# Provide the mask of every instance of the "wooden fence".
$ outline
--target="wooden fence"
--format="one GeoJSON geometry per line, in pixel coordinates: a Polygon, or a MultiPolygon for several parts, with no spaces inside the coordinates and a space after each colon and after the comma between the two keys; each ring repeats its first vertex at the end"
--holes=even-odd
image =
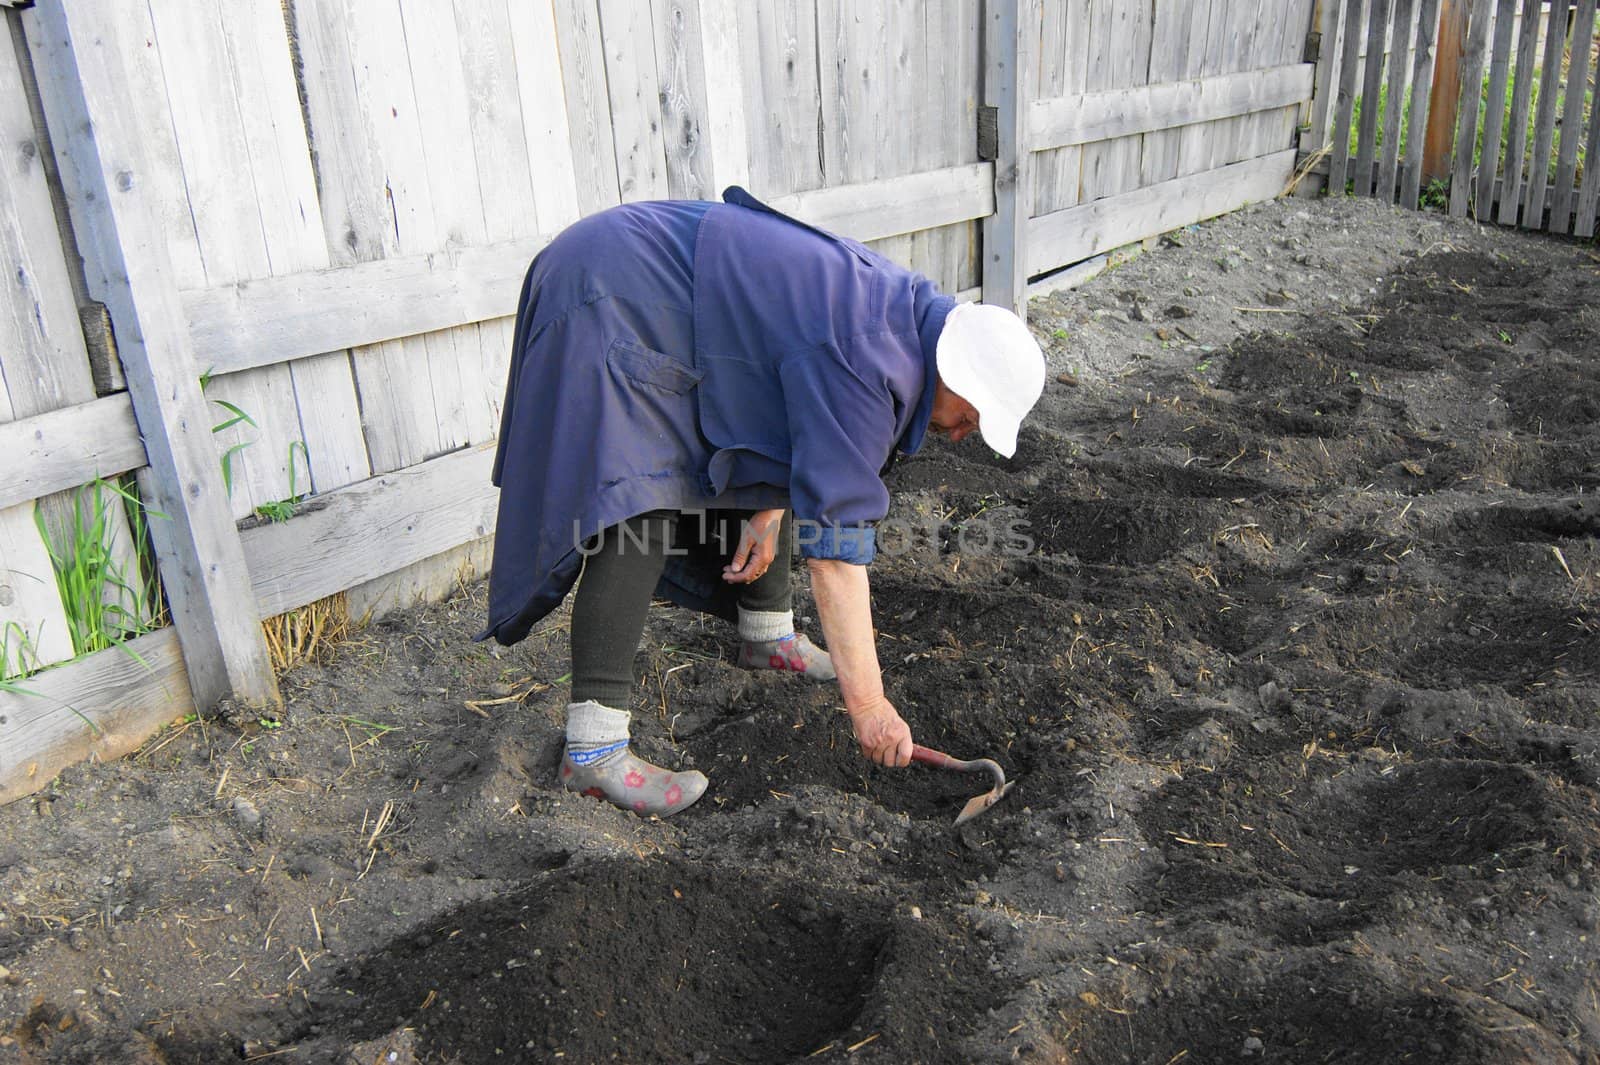
{"type": "MultiPolygon", "coordinates": [[[[37,788],[73,759],[126,753],[163,722],[230,697],[271,704],[278,696],[260,622],[342,592],[374,605],[482,566],[496,498],[488,481],[517,290],[530,257],[570,221],[623,200],[712,196],[735,182],[798,216],[871,243],[963,296],[1022,306],[1030,279],[1279,191],[1293,166],[1293,129],[1312,104],[1312,67],[1303,60],[1314,0],[513,0],[0,0],[0,269],[22,282],[0,293],[0,453],[22,458],[0,470],[0,622],[29,635],[29,662],[0,663],[0,802],[37,788]],[[35,514],[64,515],[80,485],[136,477],[171,625],[41,673],[17,673],[75,655],[35,514]]],[[[118,511],[117,552],[138,573],[137,533],[118,511]]]]}
{"type": "Polygon", "coordinates": [[[1345,0],[1341,14],[1344,56],[1332,133],[1330,186],[1416,208],[1426,183],[1442,198],[1447,187],[1450,214],[1586,237],[1594,236],[1600,207],[1600,169],[1585,165],[1600,149],[1600,108],[1592,105],[1598,57],[1595,0],[1345,0]],[[1414,42],[1414,63],[1387,61],[1382,49],[1370,48],[1364,62],[1354,58],[1361,43],[1384,38],[1414,42]]]}

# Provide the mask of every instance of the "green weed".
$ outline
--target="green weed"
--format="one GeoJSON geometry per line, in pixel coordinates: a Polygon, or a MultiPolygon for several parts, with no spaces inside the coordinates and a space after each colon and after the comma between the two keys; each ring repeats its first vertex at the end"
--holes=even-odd
{"type": "Polygon", "coordinates": [[[154,514],[131,491],[114,482],[97,479],[74,493],[69,521],[59,544],[51,534],[40,510],[35,512],[36,523],[50,557],[75,654],[81,656],[124,644],[127,640],[156,628],[161,607],[153,567],[147,564],[147,515],[154,514]],[[112,517],[124,503],[133,547],[132,573],[117,552],[117,526],[112,517]]]}
{"type": "Polygon", "coordinates": [[[35,672],[40,666],[36,652],[37,640],[20,622],[8,621],[0,629],[0,683],[35,672]]]}
{"type": "MultiPolygon", "coordinates": [[[[253,418],[245,411],[231,402],[213,398],[209,400],[228,413],[229,417],[214,425],[211,430],[214,436],[244,423],[252,428],[259,428],[253,418]]],[[[233,463],[236,456],[250,445],[251,441],[241,441],[226,448],[220,459],[220,466],[226,493],[231,498],[233,490],[233,463]]],[[[198,378],[203,395],[209,387],[214,377],[213,370],[209,369],[198,378]]]]}
{"type": "Polygon", "coordinates": [[[296,450],[300,453],[307,467],[307,474],[309,478],[309,453],[303,441],[292,441],[288,449],[288,469],[290,494],[287,499],[264,503],[256,508],[256,513],[272,522],[283,522],[293,516],[296,506],[306,497],[298,491],[298,474],[296,462],[296,450]]]}

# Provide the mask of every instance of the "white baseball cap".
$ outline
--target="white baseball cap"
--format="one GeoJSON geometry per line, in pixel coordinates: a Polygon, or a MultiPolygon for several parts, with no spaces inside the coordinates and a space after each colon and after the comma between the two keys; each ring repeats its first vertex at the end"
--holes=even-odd
{"type": "Polygon", "coordinates": [[[979,433],[990,448],[1009,459],[1014,455],[1021,423],[1042,395],[1047,367],[1041,350],[1024,321],[1008,309],[993,305],[969,303],[957,305],[950,311],[936,345],[936,368],[946,387],[970,403],[979,413],[979,433]]]}

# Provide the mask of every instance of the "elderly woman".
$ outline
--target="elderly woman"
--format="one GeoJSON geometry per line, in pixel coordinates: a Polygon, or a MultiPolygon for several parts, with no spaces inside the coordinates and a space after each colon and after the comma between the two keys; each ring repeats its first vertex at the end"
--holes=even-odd
{"type": "Polygon", "coordinates": [[[862,753],[884,766],[906,766],[912,751],[911,731],[886,696],[875,651],[867,569],[875,554],[874,525],[889,509],[881,473],[894,453],[916,453],[930,429],[958,442],[975,430],[998,453],[1013,455],[1021,422],[1043,391],[1042,352],[1020,319],[1002,308],[958,304],[928,281],[862,246],[783,216],[734,187],[721,203],[678,201],[628,204],[587,217],[561,233],[533,262],[522,290],[494,479],[501,488],[486,637],[515,644],[578,583],[572,610],[572,688],[560,774],[564,786],[645,814],[668,815],[690,806],[707,787],[704,774],[659,769],[631,753],[628,732],[633,660],[653,594],[737,623],[740,665],[838,683],[862,753]],[[806,559],[827,652],[794,630],[789,565],[794,545],[806,559]]]}

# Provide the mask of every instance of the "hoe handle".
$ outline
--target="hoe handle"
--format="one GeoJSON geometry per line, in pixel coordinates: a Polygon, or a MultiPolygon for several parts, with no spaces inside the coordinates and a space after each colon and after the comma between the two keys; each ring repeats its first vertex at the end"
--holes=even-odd
{"type": "Polygon", "coordinates": [[[920,745],[913,745],[912,761],[943,769],[964,770],[968,767],[966,763],[940,751],[920,745]]]}

